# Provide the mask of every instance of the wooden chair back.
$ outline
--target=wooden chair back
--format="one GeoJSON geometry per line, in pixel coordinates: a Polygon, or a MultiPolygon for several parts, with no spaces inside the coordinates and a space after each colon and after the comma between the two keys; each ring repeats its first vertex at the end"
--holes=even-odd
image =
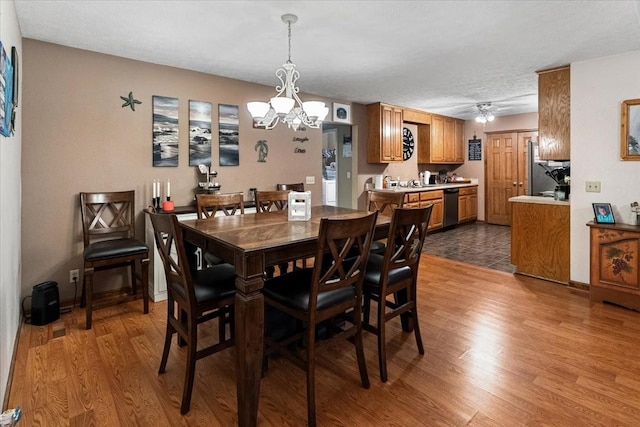
{"type": "Polygon", "coordinates": [[[391,215],[391,211],[396,208],[403,206],[405,193],[403,192],[390,192],[368,191],[367,196],[367,206],[369,211],[378,211],[386,215],[391,215]]]}
{"type": "Polygon", "coordinates": [[[273,210],[286,210],[288,207],[288,199],[290,191],[286,190],[265,191],[255,190],[255,200],[257,212],[269,212],[273,210]]]}
{"type": "Polygon", "coordinates": [[[355,303],[359,307],[358,301],[362,301],[362,288],[363,278],[373,236],[377,215],[376,211],[366,216],[353,219],[333,219],[325,218],[321,219],[317,252],[315,257],[309,305],[309,313],[311,314],[310,325],[345,311],[345,307],[335,306],[328,310],[329,314],[315,316],[319,293],[334,291],[339,289],[353,287],[356,292],[356,300],[347,302],[347,309],[355,303]]]}
{"type": "Polygon", "coordinates": [[[278,183],[280,184],[276,184],[276,190],[286,190],[300,192],[304,192],[304,183],[300,183],[284,184],[278,183]]]}
{"type": "Polygon", "coordinates": [[[195,312],[196,301],[193,287],[191,286],[192,280],[191,273],[183,242],[178,220],[176,215],[170,214],[162,214],[154,213],[148,209],[144,212],[149,215],[153,228],[154,239],[161,259],[163,263],[167,286],[176,291],[178,295],[183,295],[186,303],[195,312]]]}
{"type": "Polygon", "coordinates": [[[244,200],[242,191],[235,193],[211,194],[196,194],[196,203],[198,218],[202,219],[206,219],[214,216],[218,210],[222,211],[227,216],[234,215],[239,211],[240,214],[244,214],[244,200]]]}
{"type": "Polygon", "coordinates": [[[101,193],[91,192],[81,192],[80,196],[81,214],[83,226],[83,237],[85,249],[92,241],[105,240],[119,238],[135,238],[135,191],[110,192],[101,193]]]}
{"type": "Polygon", "coordinates": [[[388,276],[391,270],[401,268],[407,266],[413,271],[414,281],[417,276],[417,271],[424,242],[426,236],[433,205],[431,204],[422,208],[397,208],[393,210],[387,246],[384,257],[384,263],[381,276],[383,283],[388,276]]]}

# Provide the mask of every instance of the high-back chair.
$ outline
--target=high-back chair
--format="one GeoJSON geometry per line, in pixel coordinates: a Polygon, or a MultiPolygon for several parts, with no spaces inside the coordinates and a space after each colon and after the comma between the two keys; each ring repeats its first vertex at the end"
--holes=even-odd
{"type": "Polygon", "coordinates": [[[316,325],[347,311],[352,311],[351,326],[346,326],[333,337],[352,338],[355,345],[362,387],[369,388],[369,382],[364,355],[362,336],[362,281],[377,216],[377,211],[364,217],[348,219],[331,219],[323,218],[320,223],[319,238],[313,269],[300,269],[265,282],[263,290],[266,305],[293,316],[306,328],[286,337],[278,339],[265,336],[265,356],[274,351],[280,353],[307,372],[308,425],[315,426],[315,359],[316,325]],[[302,338],[306,347],[301,351],[292,346],[302,338]],[[354,253],[355,257],[347,259],[348,255],[354,253]]]}
{"type": "Polygon", "coordinates": [[[206,219],[215,216],[216,212],[219,210],[228,216],[230,215],[234,215],[238,212],[244,215],[244,200],[242,191],[235,193],[209,194],[196,194],[196,206],[198,217],[201,219],[206,219]]]}
{"type": "MultiPolygon", "coordinates": [[[[196,194],[196,210],[199,219],[206,219],[215,217],[216,213],[220,211],[226,216],[240,214],[244,214],[244,199],[242,191],[234,193],[210,194],[196,194]]],[[[215,265],[223,263],[220,258],[208,252],[204,252],[203,257],[206,265],[215,265]]]]}
{"type": "Polygon", "coordinates": [[[387,322],[400,315],[406,314],[410,317],[419,353],[424,354],[418,319],[416,287],[418,267],[433,205],[429,205],[422,208],[397,208],[393,210],[388,240],[388,244],[384,256],[371,254],[368,260],[364,281],[364,329],[377,335],[380,377],[383,382],[387,381],[386,349],[385,336],[387,322]],[[374,326],[370,321],[371,300],[377,301],[377,322],[374,326]],[[396,301],[388,301],[387,297],[393,294],[396,301]]]}
{"type": "MultiPolygon", "coordinates": [[[[405,192],[390,192],[368,191],[367,196],[367,209],[370,211],[377,211],[385,215],[391,215],[392,210],[398,207],[403,207],[405,192]]],[[[383,255],[386,249],[386,239],[382,241],[379,240],[372,243],[371,251],[376,254],[383,255]]]]}
{"type": "Polygon", "coordinates": [[[83,250],[84,266],[82,297],[82,304],[86,306],[86,329],[92,329],[93,294],[94,290],[94,272],[109,269],[124,267],[130,267],[131,273],[131,287],[133,296],[137,294],[137,280],[139,280],[143,293],[143,304],[144,314],[148,313],[148,281],[149,249],[145,244],[135,238],[135,191],[122,191],[118,192],[95,193],[80,192],[80,206],[83,228],[84,252],[83,250]]]}
{"type": "Polygon", "coordinates": [[[225,349],[233,345],[233,307],[236,290],[235,285],[235,268],[229,264],[222,264],[193,272],[190,271],[179,223],[175,215],[154,213],[147,210],[153,226],[156,245],[164,266],[167,285],[167,316],[165,342],[158,374],[165,373],[173,335],[176,334],[186,342],[186,365],[184,385],[181,404],[181,413],[185,414],[189,411],[195,372],[195,365],[197,360],[225,349]],[[197,349],[198,337],[198,324],[218,317],[219,341],[201,349],[197,349]],[[231,337],[226,338],[225,325],[228,321],[232,323],[231,337]]]}
{"type": "Polygon", "coordinates": [[[288,208],[288,199],[290,190],[281,190],[269,191],[255,190],[255,200],[257,212],[268,212],[276,210],[284,210],[288,208]]]}
{"type": "Polygon", "coordinates": [[[304,192],[304,183],[298,183],[286,184],[278,183],[280,184],[276,184],[276,190],[286,190],[300,192],[304,192]]]}

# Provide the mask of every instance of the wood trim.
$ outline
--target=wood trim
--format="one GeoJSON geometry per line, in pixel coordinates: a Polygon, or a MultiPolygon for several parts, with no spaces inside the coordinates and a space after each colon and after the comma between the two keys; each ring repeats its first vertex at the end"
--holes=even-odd
{"type": "Polygon", "coordinates": [[[500,130],[485,132],[484,131],[485,135],[499,134],[506,133],[521,133],[532,132],[536,132],[539,130],[534,128],[535,129],[520,129],[504,130],[500,130]]]}
{"type": "Polygon", "coordinates": [[[546,69],[545,69],[534,71],[538,74],[542,74],[545,73],[558,71],[570,68],[570,64],[560,66],[546,69]]]}
{"type": "Polygon", "coordinates": [[[590,292],[590,285],[586,283],[570,280],[567,286],[572,289],[583,292],[590,292]]]}

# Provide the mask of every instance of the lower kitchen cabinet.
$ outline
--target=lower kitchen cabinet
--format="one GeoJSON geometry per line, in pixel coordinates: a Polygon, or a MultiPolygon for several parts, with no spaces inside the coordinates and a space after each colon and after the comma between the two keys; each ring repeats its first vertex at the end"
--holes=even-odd
{"type": "Polygon", "coordinates": [[[478,188],[477,187],[464,187],[459,189],[458,206],[458,222],[460,223],[477,220],[477,205],[478,207],[477,196],[478,188]]]}
{"type": "Polygon", "coordinates": [[[640,311],[640,226],[623,224],[599,224],[591,222],[587,224],[590,228],[590,299],[594,302],[609,302],[640,311]]]}
{"type": "Polygon", "coordinates": [[[444,219],[443,190],[434,190],[429,191],[406,193],[403,207],[409,207],[413,208],[418,207],[424,207],[430,204],[433,204],[428,230],[442,228],[444,219]]]}

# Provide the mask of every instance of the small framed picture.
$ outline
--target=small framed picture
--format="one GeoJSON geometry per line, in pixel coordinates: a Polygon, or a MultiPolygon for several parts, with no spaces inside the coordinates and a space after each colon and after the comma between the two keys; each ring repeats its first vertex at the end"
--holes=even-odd
{"type": "Polygon", "coordinates": [[[610,203],[592,203],[595,217],[597,223],[604,223],[615,224],[615,219],[613,213],[612,208],[610,203]]]}
{"type": "Polygon", "coordinates": [[[350,105],[338,103],[333,103],[333,122],[351,124],[351,118],[350,105]]]}

